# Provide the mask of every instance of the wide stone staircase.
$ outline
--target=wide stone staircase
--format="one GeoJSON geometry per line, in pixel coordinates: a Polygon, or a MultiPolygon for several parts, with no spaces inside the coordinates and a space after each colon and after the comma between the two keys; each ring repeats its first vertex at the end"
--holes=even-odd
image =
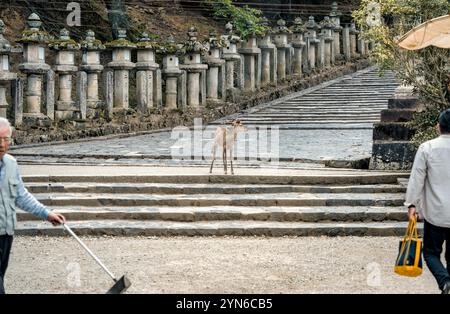
{"type": "MultiPolygon", "coordinates": [[[[403,234],[406,226],[406,211],[403,205],[407,174],[359,171],[340,174],[288,175],[249,175],[245,174],[232,176],[199,174],[151,175],[146,174],[140,175],[28,175],[23,177],[28,188],[40,201],[68,218],[73,229],[80,235],[116,235],[137,236],[184,235],[281,236],[293,235],[304,236],[342,236],[346,235],[365,236],[387,236],[403,234]]],[[[18,220],[17,233],[21,235],[63,235],[64,231],[38,219],[18,209],[18,220]]]]}
{"type": "MultiPolygon", "coordinates": [[[[369,68],[350,75],[326,82],[308,90],[296,93],[263,106],[252,108],[241,114],[235,115],[234,118],[239,118],[244,124],[260,126],[265,125],[276,126],[282,129],[314,129],[318,128],[333,129],[351,129],[372,128],[373,123],[380,121],[380,112],[388,106],[388,99],[394,95],[395,90],[399,85],[392,72],[386,71],[381,79],[376,68],[369,68]]],[[[211,124],[219,124],[231,117],[227,117],[211,124]]]]}

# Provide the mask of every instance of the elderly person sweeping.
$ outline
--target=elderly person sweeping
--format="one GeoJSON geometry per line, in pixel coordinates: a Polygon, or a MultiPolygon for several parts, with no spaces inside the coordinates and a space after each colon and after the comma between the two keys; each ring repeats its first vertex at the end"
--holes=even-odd
{"type": "Polygon", "coordinates": [[[423,250],[424,258],[428,267],[435,278],[443,294],[449,294],[450,290],[450,108],[440,114],[439,119],[438,130],[441,135],[437,138],[422,144],[417,151],[408,186],[405,204],[409,209],[409,215],[410,219],[414,219],[417,213],[424,221],[424,229],[423,250]],[[440,259],[443,249],[444,242],[446,246],[445,260],[447,264],[445,268],[440,259]]]}
{"type": "Polygon", "coordinates": [[[0,294],[5,294],[4,283],[4,278],[8,264],[10,252],[13,240],[14,229],[16,224],[16,207],[20,208],[34,215],[50,222],[54,225],[65,223],[65,219],[62,215],[51,212],[33,196],[26,189],[19,173],[17,162],[11,155],[7,154],[11,140],[12,131],[9,121],[4,118],[0,118],[0,195],[1,199],[0,206],[0,294]]]}

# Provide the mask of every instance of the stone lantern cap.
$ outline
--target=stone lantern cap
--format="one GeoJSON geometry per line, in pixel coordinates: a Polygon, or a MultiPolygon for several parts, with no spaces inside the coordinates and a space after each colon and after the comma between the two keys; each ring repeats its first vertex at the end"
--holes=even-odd
{"type": "Polygon", "coordinates": [[[92,30],[88,30],[86,34],[86,38],[80,43],[83,51],[83,63],[80,68],[83,71],[90,73],[97,73],[101,72],[104,68],[103,66],[99,64],[100,60],[99,52],[106,49],[100,40],[95,39],[95,34],[92,30]],[[95,57],[93,61],[92,58],[93,53],[95,57]]]}
{"type": "Polygon", "coordinates": [[[286,24],[285,20],[281,19],[280,18],[277,22],[277,26],[274,29],[274,33],[277,34],[287,34],[291,33],[291,31],[286,25],[286,24]]]}
{"type": "Polygon", "coordinates": [[[326,42],[330,42],[334,40],[334,37],[332,36],[332,32],[334,29],[334,24],[329,17],[330,16],[325,16],[321,23],[320,23],[322,28],[324,32],[323,35],[326,42]]]}
{"type": "Polygon", "coordinates": [[[306,44],[303,40],[303,36],[307,31],[305,26],[302,21],[301,17],[296,17],[294,21],[293,26],[291,26],[291,30],[294,34],[292,38],[292,46],[295,48],[301,48],[305,46],[306,44]]]}
{"type": "Polygon", "coordinates": [[[208,47],[200,42],[198,40],[198,32],[196,28],[192,26],[191,26],[188,31],[187,33],[189,37],[188,41],[184,42],[184,47],[185,53],[190,54],[203,54],[208,51],[208,47]]]}
{"type": "Polygon", "coordinates": [[[4,22],[0,19],[0,54],[6,55],[4,54],[10,54],[11,50],[11,45],[9,41],[3,35],[5,31],[5,26],[4,22]]]}
{"type": "Polygon", "coordinates": [[[64,28],[60,30],[60,34],[59,38],[50,42],[49,48],[54,50],[61,51],[73,51],[81,49],[81,45],[77,43],[72,39],[70,38],[69,31],[64,28]]]}
{"type": "Polygon", "coordinates": [[[206,57],[206,63],[210,66],[217,67],[222,65],[225,64],[225,60],[220,59],[220,48],[221,48],[227,45],[226,44],[224,40],[220,38],[218,38],[217,34],[213,29],[209,34],[208,47],[209,45],[209,52],[207,56],[206,57]]]}
{"type": "Polygon", "coordinates": [[[307,32],[306,26],[305,25],[300,17],[296,17],[294,21],[292,26],[291,27],[291,31],[294,33],[298,33],[303,34],[307,32]]]}
{"type": "MultiPolygon", "coordinates": [[[[318,24],[315,21],[313,16],[310,16],[306,25],[305,25],[308,31],[313,32],[317,32],[320,28],[318,24]]],[[[316,35],[312,36],[311,34],[308,34],[310,44],[319,44],[321,40],[317,39],[317,33],[314,34],[316,35]]]]}
{"type": "Polygon", "coordinates": [[[42,22],[40,18],[37,14],[33,13],[28,17],[27,22],[28,28],[23,31],[21,35],[21,39],[17,42],[24,43],[46,44],[50,41],[50,36],[47,32],[40,30],[41,25],[42,27],[42,22]]]}
{"type": "Polygon", "coordinates": [[[264,16],[261,19],[260,25],[266,30],[263,35],[264,36],[266,36],[275,33],[273,29],[270,27],[270,23],[268,19],[264,16]]]}
{"type": "Polygon", "coordinates": [[[308,30],[318,30],[320,29],[319,25],[315,22],[314,16],[310,16],[307,23],[305,24],[307,25],[305,25],[308,30]]]}
{"type": "Polygon", "coordinates": [[[137,44],[138,53],[136,67],[139,72],[140,70],[147,71],[153,71],[158,69],[159,65],[154,62],[154,52],[159,46],[155,39],[156,39],[156,35],[151,36],[147,32],[143,32],[137,44]]]}
{"type": "Polygon", "coordinates": [[[221,37],[225,40],[232,44],[237,44],[243,41],[241,39],[239,36],[235,35],[233,30],[233,26],[231,22],[229,22],[225,25],[225,29],[226,33],[221,37]]]}
{"type": "Polygon", "coordinates": [[[86,34],[86,38],[82,41],[81,42],[81,49],[85,51],[98,51],[103,50],[106,48],[101,41],[95,38],[95,34],[93,30],[88,30],[86,34]]]}
{"type": "Polygon", "coordinates": [[[130,70],[135,68],[135,64],[129,60],[115,60],[115,55],[122,57],[122,58],[127,55],[130,60],[131,58],[131,49],[137,46],[129,41],[128,42],[126,29],[118,29],[118,39],[112,41],[105,44],[106,48],[113,49],[113,61],[107,64],[109,65],[107,66],[115,70],[130,70]],[[114,50],[117,49],[117,51],[114,50]]]}
{"type": "Polygon", "coordinates": [[[331,17],[338,17],[342,16],[342,14],[339,10],[338,12],[338,6],[337,2],[333,2],[331,6],[332,10],[330,14],[331,17]]]}
{"type": "Polygon", "coordinates": [[[9,59],[10,58],[6,57],[6,62],[8,62],[6,65],[6,69],[3,68],[3,63],[1,62],[5,62],[2,56],[7,55],[9,55],[11,51],[11,46],[8,40],[3,36],[5,28],[5,26],[4,22],[0,19],[0,81],[9,81],[14,80],[17,78],[17,74],[9,72],[9,59]]]}
{"type": "Polygon", "coordinates": [[[118,32],[118,39],[111,41],[106,43],[105,46],[110,49],[119,48],[128,48],[133,49],[131,48],[136,48],[136,45],[128,40],[127,37],[127,33],[126,29],[119,29],[118,32]]]}
{"type": "Polygon", "coordinates": [[[212,30],[211,32],[210,30],[208,42],[210,50],[211,49],[218,49],[223,47],[227,45],[226,44],[225,41],[221,38],[219,38],[216,31],[212,30]]]}
{"type": "Polygon", "coordinates": [[[163,68],[161,72],[165,77],[179,77],[183,73],[180,69],[178,61],[178,57],[183,51],[183,47],[181,44],[177,44],[173,36],[169,35],[168,39],[164,41],[164,43],[160,45],[159,49],[156,51],[159,53],[164,54],[163,61],[163,68]]]}
{"type": "Polygon", "coordinates": [[[172,35],[168,35],[170,36],[161,44],[159,46],[157,50],[157,53],[168,55],[180,55],[184,53],[184,46],[181,44],[176,43],[174,38],[172,35]]]}
{"type": "Polygon", "coordinates": [[[334,29],[334,24],[331,20],[329,16],[325,16],[323,20],[321,21],[320,25],[322,28],[323,29],[334,29]]]}
{"type": "Polygon", "coordinates": [[[155,50],[159,49],[159,43],[155,40],[159,37],[158,36],[154,34],[149,35],[149,33],[145,32],[141,33],[141,37],[136,45],[137,49],[144,50],[155,50]]]}

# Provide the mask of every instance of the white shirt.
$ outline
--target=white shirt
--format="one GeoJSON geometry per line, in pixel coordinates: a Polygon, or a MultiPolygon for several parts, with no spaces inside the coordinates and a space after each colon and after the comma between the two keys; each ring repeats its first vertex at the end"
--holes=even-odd
{"type": "Polygon", "coordinates": [[[450,135],[446,134],[422,144],[419,148],[416,154],[408,185],[406,196],[405,205],[415,204],[416,205],[419,216],[435,226],[450,228],[450,135]]]}

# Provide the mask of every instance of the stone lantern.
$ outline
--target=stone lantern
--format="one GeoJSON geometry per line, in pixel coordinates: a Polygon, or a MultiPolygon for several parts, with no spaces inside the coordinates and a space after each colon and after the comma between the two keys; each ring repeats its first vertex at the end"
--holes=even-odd
{"type": "Polygon", "coordinates": [[[48,33],[40,30],[42,23],[38,15],[34,13],[28,17],[27,21],[28,29],[23,31],[19,42],[23,44],[23,55],[24,63],[19,65],[19,70],[27,75],[26,105],[23,109],[23,119],[27,124],[40,125],[49,125],[50,121],[54,119],[54,74],[49,65],[45,63],[45,49],[48,44],[50,38],[48,33]],[[47,98],[45,102],[46,114],[41,112],[43,84],[43,75],[46,75],[47,87],[47,98]]]}
{"type": "Polygon", "coordinates": [[[268,30],[258,41],[258,46],[261,50],[261,84],[265,85],[271,82],[275,84],[277,83],[277,50],[276,46],[272,42],[272,32],[269,28],[269,22],[267,18],[263,17],[261,23],[261,25],[266,27],[268,30]]]}
{"type": "Polygon", "coordinates": [[[147,113],[151,108],[158,107],[158,108],[162,106],[161,84],[161,73],[159,69],[159,64],[155,63],[155,51],[158,46],[156,42],[149,37],[148,33],[144,32],[137,44],[136,82],[137,102],[137,107],[140,112],[147,113]]]}
{"type": "Polygon", "coordinates": [[[3,35],[5,30],[5,26],[4,22],[0,19],[0,117],[6,118],[7,111],[8,105],[6,97],[6,91],[9,84],[10,83],[17,80],[17,74],[10,72],[10,62],[9,58],[11,51],[11,46],[9,42],[3,35]]]}
{"type": "Polygon", "coordinates": [[[225,101],[226,96],[225,83],[225,60],[221,59],[221,49],[224,44],[217,36],[217,35],[213,30],[209,35],[209,50],[207,55],[205,59],[208,65],[207,76],[207,98],[213,101],[217,101],[219,100],[225,101]]]}
{"type": "Polygon", "coordinates": [[[59,38],[50,44],[50,48],[56,51],[56,63],[53,69],[59,78],[59,96],[56,103],[55,116],[56,120],[70,119],[75,118],[74,113],[81,111],[81,106],[77,108],[76,104],[72,97],[72,85],[73,75],[78,71],[78,67],[75,64],[75,52],[80,49],[80,45],[70,38],[68,29],[61,29],[59,38]]]}
{"type": "Polygon", "coordinates": [[[229,22],[225,25],[226,33],[221,37],[226,43],[222,50],[222,56],[226,63],[226,88],[232,95],[232,91],[234,88],[243,89],[243,63],[237,47],[242,41],[239,36],[238,36],[233,33],[233,25],[229,22]],[[235,70],[238,75],[235,81],[235,70]]]}
{"type": "Polygon", "coordinates": [[[108,67],[114,71],[113,86],[113,98],[112,111],[121,111],[129,109],[129,75],[131,69],[135,68],[135,64],[131,60],[131,52],[136,46],[136,45],[127,40],[127,34],[125,29],[118,29],[118,39],[112,41],[106,44],[107,48],[112,49],[112,62],[108,63],[108,67]]]}
{"type": "Polygon", "coordinates": [[[80,68],[83,71],[87,73],[87,88],[86,86],[87,94],[87,117],[94,117],[102,106],[102,103],[99,98],[99,74],[103,71],[103,67],[100,62],[100,54],[105,48],[101,41],[95,38],[95,34],[92,30],[88,30],[85,39],[81,42],[82,56],[82,64],[80,68]]]}
{"type": "Polygon", "coordinates": [[[359,36],[358,34],[357,44],[358,52],[359,52],[361,56],[365,56],[367,54],[366,51],[366,43],[364,39],[363,38],[363,31],[361,30],[359,30],[359,36]]]}
{"type": "Polygon", "coordinates": [[[202,64],[201,57],[202,54],[207,51],[207,47],[198,41],[198,33],[196,27],[190,27],[188,33],[189,39],[184,45],[184,50],[185,52],[184,63],[179,67],[187,72],[187,105],[190,107],[197,108],[201,105],[206,105],[206,71],[208,68],[208,64],[202,64]]]}
{"type": "Polygon", "coordinates": [[[345,60],[348,61],[352,58],[351,44],[350,27],[347,23],[343,28],[342,35],[343,51],[345,60]]]}
{"type": "MultiPolygon", "coordinates": [[[[261,51],[257,45],[257,37],[255,33],[251,33],[244,39],[238,52],[244,56],[244,89],[248,91],[253,91],[260,87],[261,79],[261,51]]],[[[246,29],[253,29],[253,25],[250,21],[246,21],[246,29]]]]}
{"type": "Polygon", "coordinates": [[[359,34],[359,32],[356,28],[355,23],[351,23],[349,33],[350,31],[350,45],[351,55],[352,57],[356,57],[358,56],[357,51],[357,34],[359,34]]]}
{"type": "Polygon", "coordinates": [[[182,52],[182,48],[175,43],[173,36],[169,36],[168,40],[161,46],[159,52],[163,53],[163,62],[162,75],[165,82],[164,103],[164,108],[170,110],[179,108],[184,109],[186,106],[186,82],[185,73],[180,68],[178,54],[182,52]]]}
{"type": "Polygon", "coordinates": [[[306,24],[307,32],[308,30],[307,37],[307,47],[309,62],[310,69],[314,69],[316,66],[316,50],[318,50],[318,45],[321,41],[317,39],[317,31],[319,27],[316,23],[313,16],[310,16],[308,21],[306,24]]]}
{"type": "Polygon", "coordinates": [[[333,2],[331,8],[332,6],[332,10],[330,13],[330,18],[334,25],[334,54],[333,52],[334,58],[337,58],[342,59],[341,38],[342,28],[340,20],[340,16],[343,14],[339,11],[338,10],[338,6],[337,2],[333,2]]]}
{"type": "Polygon", "coordinates": [[[293,66],[293,71],[294,75],[301,75],[303,71],[302,72],[303,58],[303,51],[305,48],[306,44],[304,41],[304,35],[307,30],[300,17],[296,17],[294,21],[294,25],[292,27],[292,45],[294,49],[293,66]]]}
{"type": "Polygon", "coordinates": [[[291,71],[291,60],[290,55],[291,57],[290,51],[292,47],[288,42],[288,36],[291,32],[286,26],[286,22],[282,19],[277,20],[277,26],[274,30],[275,38],[274,38],[277,49],[277,75],[278,79],[284,79],[288,75],[290,75],[291,71]]]}
{"type": "Polygon", "coordinates": [[[326,67],[330,67],[331,65],[332,55],[334,47],[333,46],[334,35],[333,33],[334,25],[328,16],[325,16],[323,21],[321,22],[322,32],[324,39],[325,44],[324,49],[324,62],[326,67]]]}

